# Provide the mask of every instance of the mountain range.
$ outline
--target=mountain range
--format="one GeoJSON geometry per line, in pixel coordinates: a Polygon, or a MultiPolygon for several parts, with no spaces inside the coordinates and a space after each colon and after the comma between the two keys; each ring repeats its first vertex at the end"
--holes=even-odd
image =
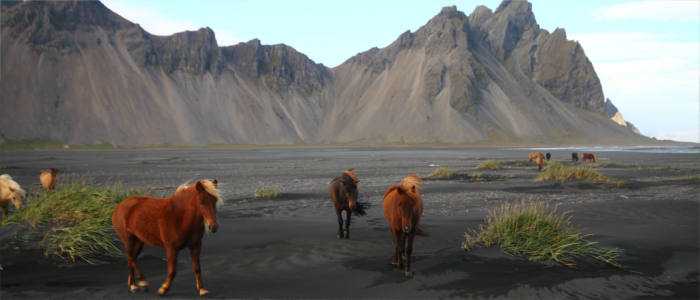
{"type": "Polygon", "coordinates": [[[329,68],[284,44],[266,45],[257,40],[219,48],[213,30],[206,28],[163,36],[153,35],[96,1],[47,1],[1,2],[2,23],[0,105],[6,113],[0,120],[0,141],[29,140],[51,140],[74,144],[107,144],[130,147],[141,146],[236,144],[371,144],[404,143],[573,144],[633,144],[650,142],[630,123],[625,121],[612,103],[604,97],[600,81],[580,44],[567,39],[564,28],[549,32],[538,26],[529,2],[504,0],[495,11],[480,5],[469,15],[447,6],[415,32],[406,31],[386,48],[373,48],[352,57],[337,67],[329,68]]]}

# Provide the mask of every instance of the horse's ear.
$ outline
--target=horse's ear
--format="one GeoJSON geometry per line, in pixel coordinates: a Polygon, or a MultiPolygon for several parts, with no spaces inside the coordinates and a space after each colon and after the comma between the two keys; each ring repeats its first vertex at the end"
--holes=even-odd
{"type": "Polygon", "coordinates": [[[215,178],[212,182],[216,188],[218,186],[218,182],[215,178]]]}
{"type": "Polygon", "coordinates": [[[201,192],[205,192],[205,188],[201,183],[201,181],[198,181],[196,184],[196,190],[201,193],[201,192]]]}
{"type": "Polygon", "coordinates": [[[416,186],[414,185],[412,185],[411,190],[412,188],[412,192],[416,193],[416,186]]]}
{"type": "Polygon", "coordinates": [[[12,187],[11,187],[8,189],[12,192],[15,192],[15,189],[12,187]]]}

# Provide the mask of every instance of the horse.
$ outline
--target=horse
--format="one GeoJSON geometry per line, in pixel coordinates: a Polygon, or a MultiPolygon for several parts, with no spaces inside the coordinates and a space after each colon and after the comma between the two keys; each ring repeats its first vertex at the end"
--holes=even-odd
{"type": "Polygon", "coordinates": [[[571,155],[571,160],[575,162],[578,162],[579,159],[578,154],[577,152],[572,152],[571,155]]]}
{"type": "Polygon", "coordinates": [[[589,160],[595,163],[597,160],[596,155],[592,153],[583,153],[582,156],[581,160],[585,162],[587,160],[589,160]]]}
{"type": "Polygon", "coordinates": [[[543,156],[542,155],[538,155],[536,159],[536,162],[538,166],[538,172],[541,172],[543,166],[544,160],[543,156]]]}
{"type": "Polygon", "coordinates": [[[9,201],[13,204],[17,210],[21,210],[22,206],[22,203],[26,196],[25,192],[17,182],[13,180],[11,176],[7,174],[2,174],[4,175],[0,175],[0,207],[2,208],[3,218],[7,217],[7,215],[9,208],[9,201]]]}
{"type": "Polygon", "coordinates": [[[551,155],[548,151],[545,156],[547,161],[549,161],[551,157],[551,155]]]}
{"type": "Polygon", "coordinates": [[[40,175],[40,181],[43,188],[46,193],[50,191],[55,189],[57,185],[57,173],[59,173],[59,170],[55,168],[52,168],[48,170],[43,170],[40,175]]]}
{"type": "Polygon", "coordinates": [[[337,216],[338,226],[337,238],[340,239],[344,238],[349,240],[349,229],[352,212],[357,206],[358,192],[358,185],[359,181],[353,172],[353,168],[345,171],[342,175],[331,180],[329,184],[329,192],[330,200],[334,205],[337,216]],[[345,230],[343,230],[343,224],[342,211],[346,212],[345,230]]]}
{"type": "Polygon", "coordinates": [[[534,153],[529,153],[529,162],[532,162],[532,160],[537,158],[539,154],[541,154],[540,152],[536,152],[534,153]]]}
{"type": "Polygon", "coordinates": [[[419,227],[421,216],[423,212],[423,206],[422,199],[419,192],[423,187],[422,182],[416,173],[403,178],[400,184],[389,187],[385,193],[383,201],[383,213],[390,227],[393,237],[394,248],[395,248],[392,264],[398,268],[402,268],[405,262],[405,276],[409,277],[412,275],[411,266],[411,256],[413,248],[413,240],[415,235],[424,236],[431,236],[419,227]]]}
{"type": "Polygon", "coordinates": [[[216,213],[216,207],[223,204],[217,185],[217,180],[202,180],[189,186],[180,186],[169,198],[156,198],[148,196],[133,196],[125,199],[115,207],[112,217],[112,223],[115,230],[125,245],[126,259],[129,267],[128,280],[129,291],[135,293],[139,288],[146,289],[148,284],[136,263],[144,243],[152,246],[165,248],[167,253],[168,269],[167,279],[158,290],[159,295],[164,295],[168,290],[176,273],[177,260],[178,252],[185,247],[189,248],[195,275],[196,283],[200,296],[208,294],[202,283],[199,260],[204,231],[215,233],[218,228],[216,213]],[[138,280],[138,288],[134,281],[134,271],[138,280]]]}

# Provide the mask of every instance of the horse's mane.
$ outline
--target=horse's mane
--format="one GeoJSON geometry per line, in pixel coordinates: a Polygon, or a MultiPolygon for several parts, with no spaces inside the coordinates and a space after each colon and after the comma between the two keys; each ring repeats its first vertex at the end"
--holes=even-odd
{"type": "MultiPolygon", "coordinates": [[[[220,195],[220,193],[216,186],[212,181],[208,180],[202,180],[198,182],[200,182],[204,188],[206,192],[213,196],[217,199],[216,203],[217,207],[223,205],[223,201],[220,195]]],[[[190,185],[186,184],[182,184],[178,187],[174,193],[175,194],[176,194],[194,186],[196,183],[190,185]]]]}
{"type": "Polygon", "coordinates": [[[19,194],[21,198],[25,198],[26,194],[25,192],[17,182],[13,180],[11,176],[7,174],[3,174],[1,175],[0,176],[0,181],[4,181],[8,187],[16,191],[14,192],[18,194],[19,194]]]}
{"type": "Polygon", "coordinates": [[[217,207],[223,205],[223,201],[220,195],[220,193],[216,186],[212,181],[208,180],[201,180],[200,182],[203,186],[204,187],[206,192],[213,196],[217,199],[216,203],[217,207]]]}
{"type": "Polygon", "coordinates": [[[356,176],[353,171],[355,169],[349,169],[345,171],[344,174],[345,175],[350,178],[355,185],[358,185],[359,181],[359,180],[356,176]]]}

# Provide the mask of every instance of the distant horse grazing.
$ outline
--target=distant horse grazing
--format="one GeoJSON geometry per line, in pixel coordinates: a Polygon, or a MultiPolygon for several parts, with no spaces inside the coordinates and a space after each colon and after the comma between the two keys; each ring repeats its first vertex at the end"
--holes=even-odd
{"type": "Polygon", "coordinates": [[[572,152],[571,155],[571,160],[575,162],[578,162],[579,159],[578,154],[577,152],[572,152]]]}
{"type": "Polygon", "coordinates": [[[546,160],[548,160],[549,161],[551,157],[551,155],[548,151],[546,154],[546,160]]]}
{"type": "Polygon", "coordinates": [[[529,162],[532,162],[532,160],[537,158],[538,157],[538,153],[540,152],[535,152],[537,153],[529,153],[529,162]]]}
{"type": "Polygon", "coordinates": [[[43,170],[40,175],[40,181],[44,191],[48,193],[50,191],[55,189],[57,185],[58,181],[57,180],[57,175],[59,172],[59,170],[55,168],[51,168],[50,170],[43,170]]]}
{"type": "Polygon", "coordinates": [[[595,163],[597,160],[596,155],[592,153],[583,153],[582,156],[582,161],[590,160],[591,161],[595,163]]]}
{"type": "Polygon", "coordinates": [[[347,170],[339,177],[334,178],[329,185],[329,194],[331,202],[334,204],[338,222],[338,226],[337,238],[340,239],[344,238],[349,240],[349,228],[351,219],[352,211],[357,206],[358,190],[358,185],[359,181],[353,171],[353,169],[347,170]],[[345,230],[343,230],[343,224],[342,211],[346,212],[345,230]]]}
{"type": "Polygon", "coordinates": [[[128,283],[131,292],[136,292],[138,288],[134,282],[134,270],[138,281],[138,287],[146,288],[148,284],[135,262],[141,251],[144,243],[153,246],[166,248],[168,266],[168,274],[167,279],[159,289],[158,293],[163,296],[168,290],[176,273],[178,251],[186,247],[189,248],[195,275],[196,285],[201,297],[209,293],[203,286],[201,278],[199,261],[202,237],[205,229],[210,232],[216,232],[218,228],[215,208],[223,203],[217,188],[217,181],[202,180],[189,186],[181,186],[168,198],[156,198],[148,196],[135,196],[124,199],[115,209],[112,218],[113,227],[125,245],[126,258],[129,266],[128,283]]]}
{"type": "Polygon", "coordinates": [[[401,269],[405,262],[405,276],[412,276],[411,265],[411,256],[413,248],[413,240],[415,235],[424,236],[429,236],[429,234],[419,228],[420,220],[423,210],[423,206],[422,199],[419,193],[423,186],[420,178],[415,173],[402,179],[401,184],[391,186],[385,193],[383,203],[383,212],[392,232],[395,250],[392,264],[401,269]]]}
{"type": "Polygon", "coordinates": [[[22,206],[22,202],[26,195],[25,191],[21,187],[18,183],[13,180],[10,175],[4,174],[0,176],[0,207],[2,208],[3,218],[7,217],[7,215],[9,208],[9,201],[13,204],[17,210],[21,210],[22,206]]]}

